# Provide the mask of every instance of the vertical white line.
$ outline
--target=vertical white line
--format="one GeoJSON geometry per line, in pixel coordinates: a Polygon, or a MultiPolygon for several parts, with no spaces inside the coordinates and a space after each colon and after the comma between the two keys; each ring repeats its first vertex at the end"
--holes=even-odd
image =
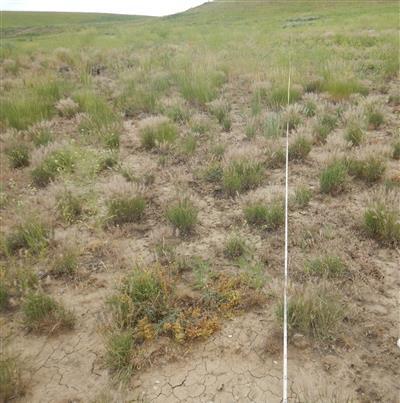
{"type": "MultiPolygon", "coordinates": [[[[285,257],[284,266],[284,300],[283,309],[284,313],[283,324],[283,396],[282,403],[288,403],[288,369],[287,336],[287,306],[288,270],[288,186],[289,164],[289,124],[287,121],[286,134],[286,152],[285,175],[285,248],[284,259],[285,257]]],[[[289,52],[289,69],[288,76],[287,99],[288,106],[290,103],[291,70],[291,56],[289,52]]]]}

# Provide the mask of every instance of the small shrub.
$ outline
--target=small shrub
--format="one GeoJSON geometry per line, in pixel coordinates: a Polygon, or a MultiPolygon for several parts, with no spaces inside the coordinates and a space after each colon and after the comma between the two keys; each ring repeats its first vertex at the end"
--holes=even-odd
{"type": "Polygon", "coordinates": [[[311,275],[314,275],[319,277],[336,278],[340,278],[346,273],[347,269],[346,264],[337,256],[329,255],[325,255],[327,256],[320,257],[307,261],[305,267],[305,272],[311,275]]]}
{"type": "Polygon", "coordinates": [[[5,243],[6,249],[9,253],[13,254],[21,249],[27,249],[33,254],[37,255],[44,251],[48,245],[49,239],[49,232],[45,225],[36,219],[32,218],[17,227],[14,232],[13,232],[6,237],[5,243]]]}
{"type": "Polygon", "coordinates": [[[27,146],[23,144],[16,144],[6,149],[6,154],[8,157],[10,165],[13,168],[22,168],[28,166],[30,162],[29,154],[29,150],[27,146]]]}
{"type": "Polygon", "coordinates": [[[359,146],[361,143],[363,139],[364,135],[362,128],[357,124],[353,122],[348,125],[346,129],[345,136],[345,140],[346,140],[354,146],[359,146]]]}
{"type": "Polygon", "coordinates": [[[192,232],[195,225],[196,225],[198,212],[189,199],[185,198],[185,199],[180,200],[167,209],[166,216],[168,220],[175,228],[179,230],[182,235],[186,235],[192,232]]]}
{"type": "Polygon", "coordinates": [[[61,330],[74,328],[75,318],[72,312],[67,310],[58,302],[48,295],[41,293],[29,293],[22,306],[23,320],[26,327],[30,330],[41,333],[43,332],[48,333],[53,333],[61,330]]]}
{"type": "Polygon", "coordinates": [[[234,195],[237,193],[242,193],[258,186],[262,182],[263,178],[263,169],[260,163],[243,160],[241,161],[235,161],[231,163],[228,167],[224,169],[223,176],[223,187],[226,193],[230,195],[234,195]]]}
{"type": "Polygon", "coordinates": [[[82,198],[79,196],[74,195],[71,191],[66,191],[57,197],[57,205],[56,205],[59,215],[64,222],[71,223],[76,222],[81,217],[83,213],[82,198]]]}
{"type": "Polygon", "coordinates": [[[364,227],[367,234],[369,236],[384,244],[397,246],[400,242],[400,217],[398,207],[398,205],[391,205],[383,200],[379,200],[368,207],[364,213],[364,227]]]}
{"type": "Polygon", "coordinates": [[[222,167],[220,163],[210,163],[204,171],[203,174],[204,179],[208,182],[215,183],[220,182],[222,179],[223,175],[223,171],[222,167]]]}
{"type": "Polygon", "coordinates": [[[332,195],[338,194],[344,190],[347,179],[347,169],[344,163],[338,160],[333,162],[326,168],[322,172],[320,176],[320,189],[321,193],[328,193],[332,195]]]}
{"type": "Polygon", "coordinates": [[[257,202],[249,205],[244,208],[244,215],[247,222],[251,225],[260,226],[264,227],[269,230],[274,230],[278,228],[284,224],[285,211],[282,202],[275,201],[269,206],[257,202]]]}
{"type": "Polygon", "coordinates": [[[65,98],[58,101],[55,106],[57,110],[61,117],[62,116],[68,118],[72,118],[79,110],[79,106],[75,101],[70,98],[65,98]]]}
{"type": "Polygon", "coordinates": [[[159,145],[163,143],[173,143],[177,136],[177,129],[175,125],[168,121],[159,119],[161,120],[149,123],[141,128],[140,132],[141,144],[146,150],[150,150],[159,145]]]}
{"type": "Polygon", "coordinates": [[[244,239],[237,235],[231,235],[227,240],[225,244],[224,252],[225,256],[231,259],[235,259],[240,257],[244,255],[247,251],[247,247],[246,243],[244,239]]]}
{"type": "Polygon", "coordinates": [[[24,394],[25,385],[22,379],[22,365],[20,361],[14,356],[2,350],[0,354],[0,402],[8,402],[16,399],[24,394]]]}
{"type": "Polygon", "coordinates": [[[71,151],[67,149],[63,150],[58,150],[53,152],[46,157],[41,163],[41,164],[32,171],[32,178],[35,185],[39,187],[45,187],[53,180],[62,172],[72,172],[74,169],[75,157],[71,151]]]}
{"type": "Polygon", "coordinates": [[[400,160],[400,139],[393,144],[392,158],[396,160],[400,160]]]}
{"type": "Polygon", "coordinates": [[[52,274],[58,277],[71,277],[75,275],[77,271],[78,265],[78,256],[76,251],[72,249],[64,249],[61,253],[55,260],[53,266],[51,270],[52,274]]]}
{"type": "Polygon", "coordinates": [[[128,198],[121,197],[110,200],[108,204],[108,220],[111,224],[118,225],[126,223],[137,222],[141,221],[143,219],[146,206],[146,202],[144,198],[140,196],[128,198]]]}
{"type": "Polygon", "coordinates": [[[309,188],[302,186],[303,187],[298,187],[295,191],[294,199],[296,204],[301,208],[303,208],[307,206],[311,200],[312,194],[311,190],[309,188]]]}
{"type": "Polygon", "coordinates": [[[302,136],[297,136],[295,140],[289,145],[289,159],[292,160],[302,161],[303,160],[307,157],[311,150],[311,143],[306,137],[302,136]]]}
{"type": "Polygon", "coordinates": [[[349,159],[346,162],[349,174],[368,183],[374,183],[379,181],[382,177],[386,169],[386,166],[384,161],[381,157],[372,155],[363,160],[349,159]]]}

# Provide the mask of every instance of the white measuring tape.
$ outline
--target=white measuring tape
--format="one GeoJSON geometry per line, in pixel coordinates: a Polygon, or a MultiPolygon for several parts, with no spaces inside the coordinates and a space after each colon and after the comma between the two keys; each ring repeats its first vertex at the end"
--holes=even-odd
{"type": "MultiPolygon", "coordinates": [[[[284,267],[284,304],[283,309],[284,313],[283,334],[283,395],[282,402],[287,403],[288,399],[288,365],[287,342],[287,306],[288,270],[288,186],[289,164],[289,122],[287,122],[286,133],[286,153],[285,176],[285,251],[284,258],[285,256],[284,267]]],[[[291,70],[291,58],[289,53],[289,65],[287,95],[288,106],[290,103],[291,70]]]]}

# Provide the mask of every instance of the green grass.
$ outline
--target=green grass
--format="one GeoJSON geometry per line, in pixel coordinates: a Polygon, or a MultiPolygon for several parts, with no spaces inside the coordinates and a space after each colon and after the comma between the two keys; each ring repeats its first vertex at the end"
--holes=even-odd
{"type": "Polygon", "coordinates": [[[332,255],[325,255],[307,261],[305,265],[305,272],[313,276],[329,278],[330,279],[338,278],[342,278],[347,271],[347,267],[345,263],[338,256],[332,255]]]}
{"type": "Polygon", "coordinates": [[[29,151],[28,147],[24,144],[16,144],[9,147],[6,150],[6,154],[8,157],[10,165],[13,168],[23,168],[29,166],[30,162],[29,151]]]}
{"type": "Polygon", "coordinates": [[[141,196],[137,196],[133,197],[118,197],[113,199],[108,202],[108,211],[107,222],[114,225],[119,225],[127,223],[140,222],[144,217],[146,206],[146,200],[141,196]]]}
{"type": "Polygon", "coordinates": [[[282,202],[276,201],[268,205],[260,203],[255,203],[247,205],[244,209],[244,215],[246,220],[250,225],[259,226],[267,229],[268,230],[274,230],[280,227],[284,224],[284,208],[282,202]]]}
{"type": "Polygon", "coordinates": [[[335,195],[344,191],[347,181],[347,173],[348,173],[346,165],[341,161],[337,160],[328,165],[320,174],[320,189],[321,193],[335,195]]]}
{"type": "Polygon", "coordinates": [[[312,192],[309,188],[304,186],[301,186],[295,189],[294,200],[297,206],[301,208],[307,207],[312,197],[312,192]]]}
{"type": "Polygon", "coordinates": [[[345,140],[349,142],[352,146],[359,146],[362,142],[364,137],[364,133],[362,129],[359,124],[352,122],[346,127],[345,136],[345,140]]]}
{"type": "Polygon", "coordinates": [[[23,365],[19,359],[15,356],[6,351],[2,348],[0,355],[0,401],[4,402],[8,402],[16,399],[22,396],[26,389],[26,385],[22,377],[23,365]]]}
{"type": "Polygon", "coordinates": [[[348,80],[329,80],[323,83],[323,90],[329,93],[329,94],[334,101],[340,101],[348,99],[352,94],[357,94],[368,95],[368,89],[356,80],[352,79],[348,80]]]}
{"type": "Polygon", "coordinates": [[[75,155],[70,149],[66,148],[64,149],[56,150],[51,153],[35,168],[33,170],[31,174],[33,182],[37,187],[44,187],[48,185],[51,181],[55,180],[58,175],[64,172],[68,173],[73,172],[75,165],[75,155]]]}
{"type": "Polygon", "coordinates": [[[245,254],[248,249],[246,242],[243,238],[237,235],[233,234],[227,239],[225,243],[224,252],[225,256],[229,258],[230,259],[236,259],[243,256],[245,254]]]}
{"type": "Polygon", "coordinates": [[[63,248],[58,256],[55,259],[54,263],[51,270],[52,274],[57,277],[73,277],[77,273],[78,267],[78,254],[76,250],[72,248],[63,248]]]}
{"type": "Polygon", "coordinates": [[[264,123],[263,133],[266,138],[276,138],[280,136],[281,136],[282,132],[285,128],[284,128],[280,114],[276,112],[272,112],[268,114],[266,119],[264,123]]]}
{"type": "Polygon", "coordinates": [[[73,313],[65,309],[63,305],[56,301],[50,296],[43,293],[29,293],[25,299],[22,306],[23,322],[26,327],[30,330],[39,333],[53,333],[74,328],[75,318],[73,313]]]}
{"type": "MultiPolygon", "coordinates": [[[[312,285],[303,289],[299,289],[291,295],[288,305],[288,325],[290,333],[300,333],[320,341],[328,341],[338,336],[339,330],[347,312],[339,294],[325,285],[319,286],[312,285]]],[[[282,322],[283,316],[283,309],[280,305],[277,312],[278,319],[282,322]]]]}
{"type": "Polygon", "coordinates": [[[173,204],[167,209],[166,213],[166,217],[168,221],[172,224],[175,229],[179,230],[181,235],[188,235],[193,231],[196,224],[198,220],[198,211],[189,199],[185,198],[173,204]]]}
{"type": "Polygon", "coordinates": [[[152,149],[163,144],[172,144],[175,140],[178,134],[177,127],[172,123],[167,120],[161,119],[157,119],[159,120],[150,121],[144,126],[140,129],[140,138],[142,147],[148,150],[152,149]]]}
{"type": "Polygon", "coordinates": [[[312,146],[310,141],[304,136],[300,135],[298,135],[293,142],[289,145],[289,149],[288,151],[290,160],[298,161],[302,161],[306,159],[311,150],[312,146]]]}
{"type": "Polygon", "coordinates": [[[399,245],[400,241],[400,216],[398,207],[398,203],[396,206],[396,201],[392,202],[388,202],[384,200],[379,200],[371,205],[364,211],[363,224],[364,228],[368,236],[384,244],[391,246],[399,245]]]}
{"type": "Polygon", "coordinates": [[[119,332],[114,332],[107,337],[106,344],[106,354],[105,361],[107,366],[112,372],[117,374],[118,378],[123,378],[129,375],[133,372],[134,346],[134,340],[130,331],[123,331],[119,332]]]}
{"type": "Polygon", "coordinates": [[[398,140],[394,142],[392,148],[393,146],[392,153],[392,158],[395,160],[400,160],[400,140],[398,140]]]}
{"type": "Polygon", "coordinates": [[[48,246],[50,233],[46,225],[37,219],[33,217],[27,220],[18,226],[10,233],[6,236],[5,243],[6,251],[11,254],[16,254],[20,249],[25,249],[34,255],[38,255],[44,252],[48,246]]]}
{"type": "Polygon", "coordinates": [[[83,199],[78,195],[74,195],[72,191],[66,191],[57,196],[57,203],[56,205],[58,213],[61,219],[65,222],[70,224],[78,221],[82,217],[83,211],[83,199]]]}
{"type": "Polygon", "coordinates": [[[349,174],[356,177],[356,178],[364,181],[369,184],[377,182],[381,180],[386,170],[386,164],[383,158],[379,156],[372,155],[362,159],[347,159],[345,162],[347,166],[349,174]]]}
{"type": "Polygon", "coordinates": [[[233,196],[239,193],[243,193],[251,189],[253,189],[259,186],[263,180],[264,174],[262,164],[245,160],[240,161],[233,161],[224,169],[222,181],[224,190],[227,194],[233,196]]]}

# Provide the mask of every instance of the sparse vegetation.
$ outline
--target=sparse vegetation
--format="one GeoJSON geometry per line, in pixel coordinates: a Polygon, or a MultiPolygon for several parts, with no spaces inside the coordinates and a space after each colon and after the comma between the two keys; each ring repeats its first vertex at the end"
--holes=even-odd
{"type": "Polygon", "coordinates": [[[20,397],[24,394],[26,386],[23,380],[22,375],[22,365],[17,357],[7,352],[2,349],[0,356],[0,400],[3,402],[8,402],[20,397]]]}
{"type": "Polygon", "coordinates": [[[76,222],[83,214],[83,201],[81,197],[77,195],[74,195],[72,191],[65,191],[57,197],[57,209],[59,214],[63,221],[70,223],[76,222]]]}
{"type": "Polygon", "coordinates": [[[376,156],[372,155],[363,160],[357,159],[347,159],[346,161],[347,167],[349,174],[368,183],[372,183],[377,182],[381,179],[386,169],[386,165],[381,156],[376,156]]]}
{"type": "Polygon", "coordinates": [[[345,264],[340,257],[332,255],[327,255],[319,257],[307,261],[305,267],[305,272],[311,275],[320,277],[333,278],[341,278],[347,272],[347,268],[345,264]]]}
{"type": "Polygon", "coordinates": [[[294,200],[296,204],[298,207],[302,208],[306,207],[309,203],[312,197],[312,193],[310,189],[308,187],[302,186],[295,189],[294,200]]]}
{"type": "Polygon", "coordinates": [[[292,160],[301,161],[305,159],[307,157],[311,150],[311,142],[305,137],[300,135],[295,138],[295,139],[289,146],[289,159],[292,160]]]}
{"type": "Polygon", "coordinates": [[[78,255],[76,250],[72,248],[64,248],[56,258],[54,262],[53,266],[51,270],[52,274],[57,277],[72,277],[76,274],[78,266],[78,255]]]}
{"type": "Polygon", "coordinates": [[[359,146],[361,143],[363,139],[364,135],[362,128],[360,126],[353,122],[348,125],[346,129],[345,135],[345,139],[353,146],[359,146]]]}

